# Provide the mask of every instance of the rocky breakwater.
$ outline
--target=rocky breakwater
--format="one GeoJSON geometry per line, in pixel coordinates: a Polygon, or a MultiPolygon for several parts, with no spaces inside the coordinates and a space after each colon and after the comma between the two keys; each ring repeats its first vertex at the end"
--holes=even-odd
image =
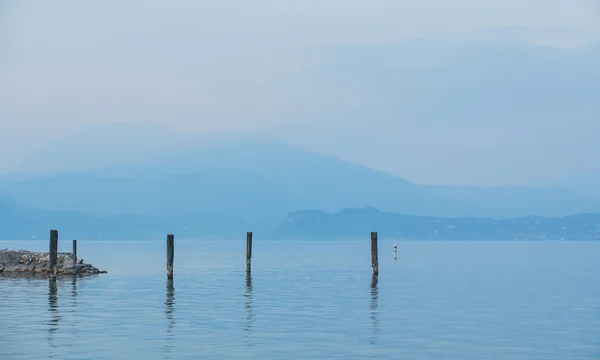
{"type": "MultiPolygon", "coordinates": [[[[37,273],[35,274],[46,273],[51,273],[50,264],[50,258],[49,253],[41,252],[33,252],[22,250],[14,251],[6,249],[0,251],[0,273],[4,272],[37,273]]],[[[73,253],[58,253],[57,262],[57,274],[62,275],[89,274],[95,274],[106,273],[106,271],[102,271],[89,264],[84,264],[82,258],[75,266],[73,263],[73,253]]]]}

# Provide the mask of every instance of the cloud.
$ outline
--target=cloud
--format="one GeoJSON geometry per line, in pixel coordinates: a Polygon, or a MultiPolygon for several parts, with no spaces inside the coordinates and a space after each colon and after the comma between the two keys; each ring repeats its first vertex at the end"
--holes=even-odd
{"type": "MultiPolygon", "coordinates": [[[[496,41],[498,37],[506,36],[526,42],[539,42],[544,41],[552,44],[555,37],[558,45],[562,45],[568,39],[576,43],[592,43],[598,40],[600,24],[597,12],[593,11],[594,1],[532,0],[527,2],[494,0],[483,1],[467,0],[443,1],[403,1],[393,0],[351,1],[335,0],[331,1],[310,0],[301,2],[278,2],[278,6],[273,2],[268,6],[273,6],[277,9],[260,20],[285,18],[294,38],[308,43],[334,46],[341,45],[393,45],[408,39],[426,39],[460,41],[473,40],[485,42],[496,41]]],[[[268,20],[264,24],[272,25],[268,20]]]]}
{"type": "Polygon", "coordinates": [[[299,1],[265,0],[251,1],[227,0],[216,2],[185,0],[167,2],[154,0],[124,2],[113,0],[91,2],[39,0],[13,5],[11,44],[6,43],[3,49],[12,65],[0,70],[0,75],[27,88],[32,87],[27,78],[34,77],[38,83],[50,84],[58,90],[44,93],[31,101],[40,101],[47,96],[52,102],[65,91],[83,88],[75,102],[86,102],[86,82],[107,100],[94,98],[93,103],[123,105],[144,101],[122,93],[133,94],[145,88],[155,93],[154,105],[167,112],[173,110],[169,105],[176,99],[184,105],[202,99],[204,104],[219,108],[228,106],[232,97],[245,109],[264,99],[252,98],[267,92],[282,78],[311,69],[318,64],[320,53],[325,49],[347,46],[397,46],[411,40],[445,41],[450,43],[473,42],[478,44],[503,43],[519,44],[528,43],[561,46],[580,46],[596,44],[600,37],[600,20],[590,0],[533,0],[525,2],[513,0],[404,1],[400,0],[309,0],[299,1]],[[195,94],[191,100],[186,94],[195,94]]]}
{"type": "Polygon", "coordinates": [[[357,45],[389,45],[412,38],[463,40],[478,37],[488,41],[502,32],[533,38],[544,34],[545,38],[559,37],[560,43],[566,36],[578,41],[598,41],[599,23],[594,0],[530,0],[525,2],[513,0],[457,0],[453,1],[413,0],[307,0],[303,1],[277,0],[260,0],[254,1],[226,0],[215,2],[184,0],[166,2],[154,0],[124,2],[113,0],[91,2],[61,1],[47,2],[39,0],[20,4],[15,16],[19,17],[20,31],[48,38],[59,34],[65,37],[61,41],[85,36],[90,40],[102,40],[117,44],[120,37],[126,45],[128,39],[139,39],[176,33],[185,38],[194,38],[199,45],[209,45],[221,48],[249,48],[262,45],[278,45],[283,47],[357,45]]]}

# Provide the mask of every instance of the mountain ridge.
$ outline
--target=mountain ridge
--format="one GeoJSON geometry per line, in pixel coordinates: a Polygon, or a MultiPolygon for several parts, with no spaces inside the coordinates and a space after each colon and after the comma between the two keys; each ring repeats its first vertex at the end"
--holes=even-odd
{"type": "Polygon", "coordinates": [[[144,215],[101,215],[76,212],[63,212],[36,210],[12,202],[0,196],[0,240],[46,239],[49,229],[59,229],[62,237],[86,240],[102,239],[107,240],[142,240],[163,239],[167,233],[173,233],[179,238],[197,240],[223,240],[242,239],[246,231],[253,231],[258,238],[270,240],[305,240],[309,241],[355,239],[366,238],[371,231],[378,231],[382,238],[413,240],[469,240],[473,241],[510,240],[600,240],[600,213],[571,215],[566,217],[552,218],[533,216],[503,220],[476,218],[448,218],[407,215],[380,211],[372,207],[362,208],[350,208],[334,213],[328,213],[318,209],[293,211],[278,219],[266,219],[262,221],[248,222],[234,217],[216,214],[198,214],[185,217],[156,217],[144,215]]]}
{"type": "Polygon", "coordinates": [[[400,177],[332,156],[309,151],[263,136],[239,134],[205,134],[175,133],[159,126],[128,125],[108,127],[64,139],[26,161],[29,168],[46,168],[53,171],[30,174],[16,173],[0,176],[0,192],[27,206],[40,209],[116,215],[188,216],[198,213],[220,213],[250,221],[279,216],[291,209],[318,208],[330,213],[349,208],[374,207],[383,211],[425,216],[507,218],[531,215],[558,216],[588,212],[600,212],[600,201],[569,190],[553,188],[511,187],[486,188],[418,185],[400,177]]]}

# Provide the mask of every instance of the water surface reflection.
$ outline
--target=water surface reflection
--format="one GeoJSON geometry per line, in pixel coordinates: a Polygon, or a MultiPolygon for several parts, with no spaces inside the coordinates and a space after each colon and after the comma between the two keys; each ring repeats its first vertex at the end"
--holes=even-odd
{"type": "Polygon", "coordinates": [[[373,274],[371,283],[370,292],[371,297],[370,310],[370,316],[373,328],[373,335],[371,338],[370,343],[374,345],[378,339],[380,331],[379,326],[379,322],[378,300],[379,296],[378,285],[378,275],[373,274]]]}
{"type": "Polygon", "coordinates": [[[48,324],[48,333],[47,337],[50,350],[49,358],[54,358],[58,355],[52,350],[58,348],[54,341],[54,334],[58,329],[58,325],[61,318],[58,306],[58,296],[57,279],[49,279],[48,302],[49,303],[48,310],[50,313],[50,319],[48,324]]]}
{"type": "Polygon", "coordinates": [[[246,318],[245,333],[246,331],[246,338],[248,342],[248,346],[251,346],[250,339],[252,332],[252,323],[254,315],[252,311],[253,297],[253,292],[252,279],[249,274],[246,278],[245,302],[246,318]]]}
{"type": "Polygon", "coordinates": [[[237,243],[188,241],[181,260],[186,263],[177,274],[177,293],[158,264],[163,261],[163,241],[109,243],[99,241],[88,244],[96,258],[91,261],[113,270],[108,275],[73,277],[64,276],[50,282],[48,275],[0,274],[0,360],[68,359],[139,359],[150,360],[211,358],[218,359],[304,360],[313,358],[334,359],[418,359],[435,360],[458,359],[535,359],[560,360],[572,358],[598,360],[598,331],[600,324],[599,242],[410,242],[395,266],[391,258],[382,260],[382,285],[372,273],[363,241],[341,247],[339,242],[270,242],[263,249],[256,279],[247,279],[238,257],[230,259],[226,257],[239,252],[237,243]],[[354,259],[364,259],[366,267],[356,267],[354,259]],[[123,255],[123,248],[136,256],[123,255]]]}
{"type": "Polygon", "coordinates": [[[170,354],[173,353],[174,347],[173,341],[174,337],[173,331],[176,321],[175,322],[174,311],[175,298],[174,279],[167,279],[166,290],[165,313],[168,322],[166,334],[165,353],[167,359],[170,358],[170,354]]]}

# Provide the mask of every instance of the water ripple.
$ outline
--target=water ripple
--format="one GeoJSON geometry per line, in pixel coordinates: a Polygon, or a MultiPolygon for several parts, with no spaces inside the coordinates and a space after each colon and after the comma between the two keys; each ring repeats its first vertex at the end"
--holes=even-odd
{"type": "MultiPolygon", "coordinates": [[[[81,242],[80,249],[89,261],[109,270],[104,276],[61,277],[53,281],[44,276],[0,274],[0,359],[15,360],[28,359],[242,359],[397,359],[402,358],[435,359],[594,359],[600,358],[600,280],[599,243],[535,243],[403,242],[398,246],[399,259],[394,262],[391,244],[381,243],[380,249],[389,248],[389,254],[380,254],[380,276],[371,274],[368,243],[262,243],[255,242],[252,278],[245,276],[244,243],[178,243],[174,280],[167,280],[165,273],[163,243],[124,242],[119,244],[119,255],[114,252],[115,242],[81,242]]],[[[15,247],[42,247],[42,243],[28,242],[15,247]]],[[[0,242],[0,248],[14,246],[0,242]]]]}

